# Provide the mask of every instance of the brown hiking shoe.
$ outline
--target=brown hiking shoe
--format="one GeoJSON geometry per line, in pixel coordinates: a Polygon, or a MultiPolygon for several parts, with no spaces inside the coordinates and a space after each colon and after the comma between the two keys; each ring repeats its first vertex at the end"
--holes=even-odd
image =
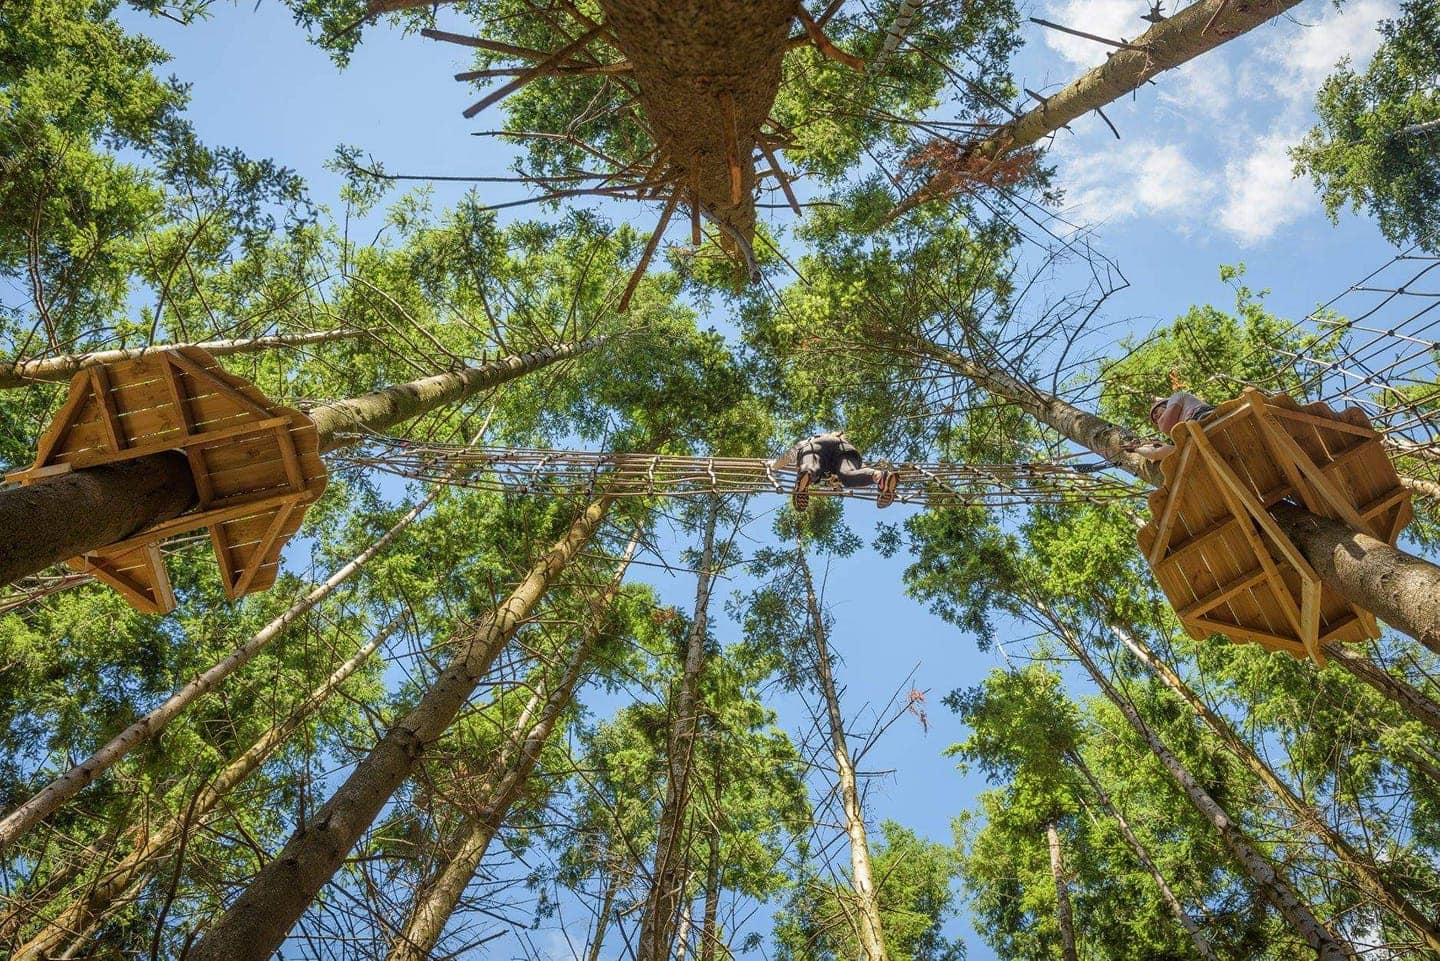
{"type": "Polygon", "coordinates": [[[797,477],[792,497],[793,506],[796,511],[803,512],[808,509],[809,501],[808,489],[812,481],[811,476],[807,473],[801,473],[797,477]]]}
{"type": "Polygon", "coordinates": [[[877,486],[879,491],[876,502],[877,508],[885,508],[889,506],[895,501],[899,475],[897,471],[883,471],[877,481],[877,486]]]}

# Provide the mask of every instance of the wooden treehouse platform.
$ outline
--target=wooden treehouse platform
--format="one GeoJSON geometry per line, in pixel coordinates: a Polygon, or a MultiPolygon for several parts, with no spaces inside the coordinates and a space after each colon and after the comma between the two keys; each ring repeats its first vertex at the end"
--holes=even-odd
{"type": "Polygon", "coordinates": [[[1216,632],[1240,643],[1252,643],[1324,664],[1323,643],[1360,641],[1380,635],[1374,616],[1328,589],[1270,515],[1270,509],[1285,499],[1393,544],[1413,516],[1409,493],[1403,488],[1377,434],[1362,411],[1354,407],[1337,414],[1321,402],[1302,407],[1285,395],[1271,396],[1249,389],[1199,422],[1185,422],[1176,427],[1175,450],[1160,464],[1166,483],[1149,496],[1151,519],[1139,532],[1139,543],[1155,576],[1186,630],[1198,640],[1216,632]]]}
{"type": "Polygon", "coordinates": [[[232,600],[270,587],[276,579],[281,549],[298,528],[308,505],[323,493],[327,479],[314,424],[300,411],[274,404],[249,382],[225,371],[209,353],[197,348],[180,348],[86,369],[72,378],[66,400],[41,438],[34,466],[6,477],[23,484],[79,469],[115,463],[169,451],[182,451],[187,457],[199,497],[198,509],[154,526],[126,540],[69,560],[71,568],[90,573],[116,589],[139,611],[161,615],[175,608],[175,599],[158,547],[163,540],[192,531],[208,529],[227,594],[232,600]]]}

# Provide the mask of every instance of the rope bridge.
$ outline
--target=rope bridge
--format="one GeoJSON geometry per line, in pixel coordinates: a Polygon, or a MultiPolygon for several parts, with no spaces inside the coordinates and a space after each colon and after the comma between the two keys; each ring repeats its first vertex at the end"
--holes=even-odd
{"type": "MultiPolygon", "coordinates": [[[[395,438],[375,438],[379,451],[345,458],[349,465],[376,469],[415,480],[515,494],[587,497],[599,492],[634,497],[679,497],[718,494],[789,493],[796,479],[794,469],[774,469],[765,459],[426,444],[395,438]]],[[[1135,488],[1115,479],[1051,463],[972,465],[941,463],[881,464],[899,473],[896,502],[924,506],[998,506],[1121,499],[1139,497],[1135,488]]],[[[813,496],[843,496],[873,501],[878,493],[874,487],[843,491],[833,479],[811,486],[813,496]]]]}

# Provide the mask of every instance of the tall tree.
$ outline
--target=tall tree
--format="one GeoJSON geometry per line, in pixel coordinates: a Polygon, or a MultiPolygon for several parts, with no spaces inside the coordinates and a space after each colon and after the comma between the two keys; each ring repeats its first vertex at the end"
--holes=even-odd
{"type": "MultiPolygon", "coordinates": [[[[1041,104],[971,141],[954,145],[938,141],[922,155],[935,165],[925,184],[891,213],[893,217],[926,201],[947,196],[971,183],[994,183],[1003,156],[1028,147],[1066,127],[1072,121],[1136,91],[1160,73],[1179,66],[1285,13],[1301,0],[1273,0],[1234,7],[1228,0],[1206,0],[1189,4],[1172,15],[1152,20],[1152,26],[1134,40],[1119,42],[1119,48],[1109,53],[1104,64],[1087,72],[1056,93],[1040,99],[1041,104]]],[[[1116,43],[1115,38],[1098,38],[1102,44],[1116,43]]]]}
{"type": "Polygon", "coordinates": [[[681,673],[675,684],[665,750],[665,794],[658,821],[654,864],[641,920],[637,961],[662,961],[671,955],[676,919],[684,900],[690,870],[682,835],[691,799],[691,782],[699,732],[701,705],[701,674],[705,667],[711,594],[716,571],[725,554],[723,543],[717,552],[716,527],[721,515],[721,500],[717,495],[706,508],[698,557],[696,595],[685,645],[681,673]]]}
{"type": "Polygon", "coordinates": [[[473,812],[466,814],[453,849],[416,893],[408,915],[389,952],[389,961],[417,961],[430,956],[449,918],[511,808],[521,794],[592,661],[593,651],[617,625],[612,607],[628,567],[638,547],[641,532],[638,528],[625,550],[610,583],[590,602],[591,614],[558,673],[543,664],[537,671],[533,692],[486,774],[473,812]]]}
{"type": "Polygon", "coordinates": [[[1440,59],[1440,19],[1433,5],[1422,0],[1405,0],[1396,19],[1383,20],[1379,27],[1383,41],[1362,73],[1346,62],[1325,81],[1314,100],[1318,123],[1291,152],[1298,173],[1309,173],[1333,222],[1341,209],[1366,210],[1377,219],[1381,233],[1397,247],[1413,243],[1432,251],[1440,251],[1440,230],[1433,212],[1440,195],[1440,59]]]}
{"type": "Polygon", "coordinates": [[[478,622],[462,627],[455,636],[458,653],[408,715],[393,726],[315,816],[260,873],[195,947],[195,958],[264,959],[280,946],[289,930],[338,867],[393,793],[409,776],[426,746],[442,735],[524,619],[599,528],[612,501],[601,496],[579,514],[563,537],[532,566],[506,601],[478,622]]]}

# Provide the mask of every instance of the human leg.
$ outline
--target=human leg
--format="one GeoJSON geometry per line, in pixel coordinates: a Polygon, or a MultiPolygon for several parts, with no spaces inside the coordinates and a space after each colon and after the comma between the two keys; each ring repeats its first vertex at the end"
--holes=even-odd
{"type": "Polygon", "coordinates": [[[797,475],[792,500],[795,511],[805,511],[809,507],[808,487],[821,475],[821,460],[819,452],[812,447],[807,447],[800,451],[797,458],[797,475]]]}

